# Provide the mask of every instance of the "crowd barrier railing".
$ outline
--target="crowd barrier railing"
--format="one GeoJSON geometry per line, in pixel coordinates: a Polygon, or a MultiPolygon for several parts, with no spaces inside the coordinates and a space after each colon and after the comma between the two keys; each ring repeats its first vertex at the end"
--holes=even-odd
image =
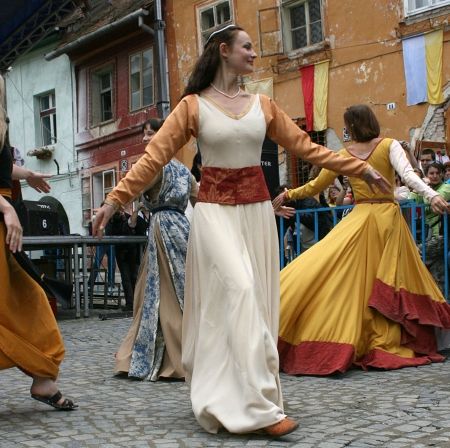
{"type": "MultiPolygon", "coordinates": [[[[427,244],[422,243],[429,241],[428,236],[428,229],[425,219],[425,209],[430,206],[423,204],[418,204],[412,201],[405,201],[399,204],[404,218],[407,222],[413,238],[420,251],[423,262],[427,264],[427,244]]],[[[314,214],[314,242],[316,243],[319,239],[319,215],[323,213],[331,213],[334,228],[340,220],[339,215],[345,210],[349,210],[353,209],[354,205],[349,206],[344,206],[313,208],[296,210],[294,221],[296,230],[294,234],[295,243],[294,252],[294,259],[304,251],[302,247],[300,227],[302,223],[302,216],[309,214],[314,214]]],[[[442,232],[443,245],[442,256],[444,275],[444,281],[443,292],[444,296],[448,301],[449,295],[449,276],[448,267],[449,259],[448,228],[448,214],[442,215],[442,232]]],[[[279,234],[280,264],[281,270],[286,264],[284,237],[287,229],[287,220],[283,218],[279,218],[279,234]]]]}

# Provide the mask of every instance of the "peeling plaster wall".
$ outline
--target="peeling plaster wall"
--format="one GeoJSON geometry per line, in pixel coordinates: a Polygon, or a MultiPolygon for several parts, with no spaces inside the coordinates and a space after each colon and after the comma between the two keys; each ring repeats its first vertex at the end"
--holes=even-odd
{"type": "MultiPolygon", "coordinates": [[[[397,30],[409,26],[403,22],[403,0],[382,0],[374,1],[348,0],[334,1],[324,0],[324,34],[329,43],[329,49],[289,59],[286,55],[275,55],[256,59],[254,80],[270,77],[274,78],[274,99],[292,118],[304,116],[303,100],[299,67],[330,58],[328,109],[328,126],[335,134],[330,144],[337,148],[342,140],[343,114],[348,105],[363,103],[369,104],[377,115],[384,135],[399,139],[410,140],[413,129],[421,128],[428,110],[428,104],[406,107],[406,92],[401,41],[397,36],[397,30]],[[396,109],[387,111],[386,103],[396,103],[396,109]],[[282,65],[288,69],[279,70],[282,65]]],[[[171,17],[176,45],[175,51],[170,55],[170,80],[172,104],[176,104],[198,55],[196,19],[196,6],[207,4],[207,1],[180,0],[169,0],[171,17]]],[[[233,0],[236,22],[249,32],[257,52],[261,53],[258,20],[258,10],[277,6],[281,2],[277,0],[233,0]]],[[[443,65],[443,85],[450,81],[450,31],[444,32],[443,65]]]]}

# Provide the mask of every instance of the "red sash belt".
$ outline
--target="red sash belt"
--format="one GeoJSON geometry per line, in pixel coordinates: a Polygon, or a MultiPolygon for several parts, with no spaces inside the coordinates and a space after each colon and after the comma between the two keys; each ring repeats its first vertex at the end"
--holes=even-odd
{"type": "Polygon", "coordinates": [[[266,184],[263,172],[261,166],[253,166],[249,167],[234,169],[210,167],[203,167],[201,177],[200,188],[197,200],[199,202],[216,203],[230,205],[244,204],[267,201],[271,199],[266,184]]]}

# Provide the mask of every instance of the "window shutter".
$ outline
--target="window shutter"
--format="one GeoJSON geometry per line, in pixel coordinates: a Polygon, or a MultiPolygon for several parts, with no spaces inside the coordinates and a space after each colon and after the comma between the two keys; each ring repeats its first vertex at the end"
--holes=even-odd
{"type": "Polygon", "coordinates": [[[257,12],[259,35],[259,40],[261,55],[261,57],[283,54],[283,44],[281,22],[280,6],[262,9],[257,12]]]}

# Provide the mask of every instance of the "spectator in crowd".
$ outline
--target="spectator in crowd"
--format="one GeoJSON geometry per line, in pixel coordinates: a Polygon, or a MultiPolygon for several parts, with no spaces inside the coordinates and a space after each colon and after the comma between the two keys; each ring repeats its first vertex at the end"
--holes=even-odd
{"type": "Polygon", "coordinates": [[[420,157],[420,167],[425,174],[426,172],[426,166],[436,161],[436,155],[434,151],[432,149],[426,148],[421,152],[420,157]]]}
{"type": "MultiPolygon", "coordinates": [[[[126,303],[124,309],[126,311],[133,311],[133,302],[134,292],[138,274],[140,261],[139,250],[139,245],[135,243],[115,244],[115,252],[117,264],[121,275],[121,281],[124,293],[126,303]]],[[[120,210],[114,214],[110,222],[110,226],[109,231],[111,236],[145,236],[147,227],[147,222],[138,214],[145,207],[141,203],[132,213],[131,215],[123,210],[120,210]]]]}
{"type": "MultiPolygon", "coordinates": [[[[433,162],[425,166],[425,175],[429,182],[429,186],[443,197],[446,201],[450,201],[450,185],[444,182],[444,167],[441,163],[433,162]]],[[[418,194],[413,192],[408,197],[418,203],[423,203],[427,204],[425,211],[425,220],[427,227],[427,239],[438,236],[441,230],[441,215],[433,210],[428,200],[424,199],[418,194]]]]}
{"type": "MultiPolygon", "coordinates": [[[[107,259],[106,279],[105,280],[108,294],[112,294],[115,286],[115,269],[116,265],[115,254],[115,249],[114,245],[108,244],[100,244],[95,246],[95,250],[88,281],[88,285],[91,297],[94,292],[95,284],[99,275],[101,266],[103,266],[103,261],[106,255],[107,259]]],[[[105,229],[105,236],[110,236],[110,224],[105,229]]],[[[89,224],[89,234],[92,234],[92,220],[89,224]]]]}
{"type": "Polygon", "coordinates": [[[396,173],[395,178],[395,183],[394,196],[395,200],[399,202],[403,201],[408,200],[410,194],[410,190],[409,189],[402,181],[400,176],[396,173]]]}
{"type": "Polygon", "coordinates": [[[450,161],[446,162],[445,161],[444,168],[445,166],[444,176],[444,180],[446,184],[450,183],[450,161]]]}

